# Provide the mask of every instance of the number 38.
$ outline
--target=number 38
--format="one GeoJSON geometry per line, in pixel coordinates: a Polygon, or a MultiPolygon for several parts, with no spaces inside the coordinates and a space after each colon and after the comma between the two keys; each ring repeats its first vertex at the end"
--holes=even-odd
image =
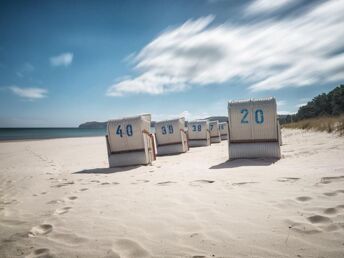
{"type": "MultiPolygon", "coordinates": [[[[264,122],[264,114],[263,110],[259,109],[258,109],[254,112],[255,116],[255,122],[258,124],[263,124],[264,122]]],[[[248,122],[247,117],[249,113],[248,109],[243,109],[239,112],[241,112],[241,114],[243,114],[241,121],[242,125],[243,124],[249,123],[249,120],[248,122]]]]}

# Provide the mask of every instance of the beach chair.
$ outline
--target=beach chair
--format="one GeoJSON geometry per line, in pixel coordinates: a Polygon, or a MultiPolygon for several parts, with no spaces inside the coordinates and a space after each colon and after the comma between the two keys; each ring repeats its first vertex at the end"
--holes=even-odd
{"type": "Polygon", "coordinates": [[[244,158],[264,158],[266,157],[277,158],[281,157],[280,145],[281,139],[278,120],[277,122],[277,109],[276,100],[273,98],[267,98],[265,99],[255,99],[229,102],[228,106],[229,126],[229,159],[244,158]]]}
{"type": "Polygon", "coordinates": [[[228,123],[226,122],[222,122],[220,123],[219,124],[219,128],[220,132],[221,140],[228,140],[228,131],[229,131],[228,127],[228,123]]]}
{"type": "Polygon", "coordinates": [[[221,137],[219,127],[219,123],[216,119],[216,121],[210,121],[209,123],[210,139],[211,143],[220,143],[221,141],[221,137]]]}
{"type": "Polygon", "coordinates": [[[277,120],[278,128],[279,142],[279,143],[281,147],[283,143],[282,142],[281,128],[280,124],[279,119],[277,120]]]}
{"type": "Polygon", "coordinates": [[[210,145],[210,141],[209,122],[206,120],[198,120],[196,121],[192,121],[188,122],[188,141],[189,147],[193,147],[208,146],[210,145]]]}
{"type": "Polygon", "coordinates": [[[142,165],[151,164],[154,159],[155,161],[154,138],[150,132],[151,116],[149,115],[140,115],[140,116],[124,118],[115,120],[109,120],[107,124],[107,134],[106,139],[108,155],[109,166],[114,167],[134,165],[142,165]]]}
{"type": "Polygon", "coordinates": [[[165,155],[183,153],[188,151],[188,147],[187,136],[185,129],[185,118],[178,118],[180,119],[169,120],[157,122],[155,125],[155,132],[157,147],[157,155],[165,155]]]}

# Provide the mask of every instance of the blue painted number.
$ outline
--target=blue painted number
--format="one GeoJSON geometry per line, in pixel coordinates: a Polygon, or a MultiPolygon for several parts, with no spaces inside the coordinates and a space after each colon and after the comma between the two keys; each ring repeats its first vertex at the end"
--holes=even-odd
{"type": "Polygon", "coordinates": [[[264,114],[262,110],[261,109],[257,109],[255,112],[255,120],[257,124],[262,124],[264,121],[264,114]]]}
{"type": "Polygon", "coordinates": [[[161,128],[162,132],[163,135],[167,134],[167,130],[168,128],[168,133],[171,134],[173,134],[174,130],[173,131],[173,126],[172,125],[168,125],[166,130],[166,126],[162,126],[161,128]]]}
{"type": "Polygon", "coordinates": [[[202,126],[200,124],[198,125],[192,125],[192,131],[196,132],[197,131],[201,132],[200,131],[202,130],[202,126]]]}
{"type": "Polygon", "coordinates": [[[131,124],[128,124],[126,127],[126,131],[128,136],[132,136],[133,134],[133,129],[131,124]]]}
{"type": "Polygon", "coordinates": [[[242,115],[243,113],[243,116],[241,120],[241,123],[248,123],[247,117],[248,115],[248,110],[246,109],[242,109],[241,112],[242,115]]]}
{"type": "Polygon", "coordinates": [[[169,134],[173,134],[174,130],[173,131],[173,126],[172,125],[168,125],[168,128],[169,134]]]}
{"type": "MultiPolygon", "coordinates": [[[[133,129],[131,124],[128,124],[126,127],[126,135],[130,137],[131,136],[133,135],[133,129]]],[[[120,135],[118,136],[123,137],[123,131],[121,127],[121,125],[118,125],[116,132],[116,135],[120,135]]]]}
{"type": "Polygon", "coordinates": [[[163,126],[161,128],[163,136],[164,135],[167,133],[166,128],[167,127],[163,126]]]}
{"type": "MultiPolygon", "coordinates": [[[[255,112],[255,122],[258,124],[263,124],[264,122],[264,113],[262,109],[257,109],[255,112]]],[[[241,120],[241,123],[249,123],[249,121],[247,119],[248,114],[248,110],[246,109],[242,109],[241,112],[242,115],[243,113],[243,116],[241,120]]]]}

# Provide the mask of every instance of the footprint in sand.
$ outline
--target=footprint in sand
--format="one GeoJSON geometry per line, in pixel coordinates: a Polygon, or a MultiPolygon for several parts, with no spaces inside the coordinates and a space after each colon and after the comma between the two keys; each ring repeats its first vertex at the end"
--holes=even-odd
{"type": "Polygon", "coordinates": [[[302,196],[295,198],[299,201],[303,202],[311,200],[313,198],[306,196],[302,196]]]}
{"type": "Polygon", "coordinates": [[[49,249],[45,248],[41,248],[39,249],[35,249],[32,253],[25,257],[32,258],[51,258],[55,256],[51,254],[49,249]]]}
{"type": "Polygon", "coordinates": [[[191,182],[190,181],[190,185],[195,186],[201,186],[203,184],[211,184],[215,182],[216,181],[210,180],[195,180],[191,182]]]}
{"type": "Polygon", "coordinates": [[[29,236],[34,237],[40,235],[45,235],[49,233],[53,230],[53,226],[49,224],[41,224],[41,225],[33,227],[30,231],[29,234],[29,236]]]}
{"type": "Polygon", "coordinates": [[[117,241],[116,241],[113,247],[113,251],[121,257],[139,258],[150,257],[152,257],[151,256],[148,251],[143,248],[140,244],[134,241],[127,239],[121,239],[117,241]]]}
{"type": "Polygon", "coordinates": [[[328,208],[324,210],[324,213],[329,215],[336,214],[337,213],[337,209],[335,208],[328,208]]]}
{"type": "Polygon", "coordinates": [[[292,183],[297,181],[301,179],[300,178],[294,177],[280,177],[282,178],[278,178],[277,181],[280,182],[290,182],[292,183]]]}
{"type": "Polygon", "coordinates": [[[147,180],[143,179],[145,180],[135,180],[139,182],[146,183],[150,182],[151,181],[147,180]]]}
{"type": "Polygon", "coordinates": [[[177,183],[173,181],[163,181],[165,182],[160,182],[155,185],[164,186],[166,186],[177,183]]]}
{"type": "Polygon", "coordinates": [[[116,182],[112,182],[112,184],[117,185],[121,183],[116,182]]]}
{"type": "Polygon", "coordinates": [[[344,190],[340,190],[342,189],[338,190],[337,190],[333,192],[329,192],[323,193],[323,195],[330,196],[336,196],[337,194],[344,193],[344,190]]]}
{"type": "Polygon", "coordinates": [[[100,184],[102,185],[109,185],[111,183],[107,182],[103,182],[103,183],[100,184]]]}
{"type": "Polygon", "coordinates": [[[78,190],[81,191],[79,192],[86,191],[88,190],[88,188],[82,188],[78,190]]]}
{"type": "Polygon", "coordinates": [[[58,188],[70,185],[74,184],[74,182],[72,181],[68,182],[64,182],[56,185],[51,186],[54,188],[58,188]]]}
{"type": "Polygon", "coordinates": [[[71,196],[67,198],[70,200],[75,200],[79,197],[75,196],[71,196]]]}
{"type": "Polygon", "coordinates": [[[315,224],[320,223],[327,223],[331,222],[331,219],[325,216],[319,215],[314,215],[307,218],[307,221],[308,219],[311,223],[315,224]]]}
{"type": "Polygon", "coordinates": [[[323,195],[330,196],[335,196],[338,194],[335,192],[325,192],[327,193],[323,193],[323,195]]]}
{"type": "Polygon", "coordinates": [[[89,182],[100,183],[100,181],[98,180],[92,180],[89,182]]]}
{"type": "Polygon", "coordinates": [[[324,184],[328,184],[333,182],[333,181],[337,182],[335,181],[340,181],[344,180],[344,175],[340,176],[330,177],[322,177],[320,181],[320,183],[324,184]]]}
{"type": "Polygon", "coordinates": [[[62,207],[64,208],[59,208],[55,210],[54,214],[59,215],[61,215],[66,213],[73,207],[62,207]]]}
{"type": "Polygon", "coordinates": [[[65,202],[62,200],[52,200],[46,203],[49,204],[57,204],[65,202]]]}
{"type": "Polygon", "coordinates": [[[304,234],[312,234],[321,233],[321,230],[320,230],[312,225],[313,224],[305,223],[301,223],[295,222],[290,224],[289,229],[290,229],[296,232],[304,234]]]}
{"type": "Polygon", "coordinates": [[[259,182],[250,181],[252,182],[241,182],[231,184],[234,186],[239,186],[249,184],[255,184],[259,182]]]}

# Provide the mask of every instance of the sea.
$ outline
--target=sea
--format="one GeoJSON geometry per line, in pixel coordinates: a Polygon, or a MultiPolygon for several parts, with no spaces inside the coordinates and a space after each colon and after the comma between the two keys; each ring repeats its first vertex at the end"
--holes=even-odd
{"type": "Polygon", "coordinates": [[[17,140],[43,139],[61,138],[78,137],[106,136],[106,128],[95,128],[91,129],[87,128],[0,128],[0,141],[17,140]]]}

